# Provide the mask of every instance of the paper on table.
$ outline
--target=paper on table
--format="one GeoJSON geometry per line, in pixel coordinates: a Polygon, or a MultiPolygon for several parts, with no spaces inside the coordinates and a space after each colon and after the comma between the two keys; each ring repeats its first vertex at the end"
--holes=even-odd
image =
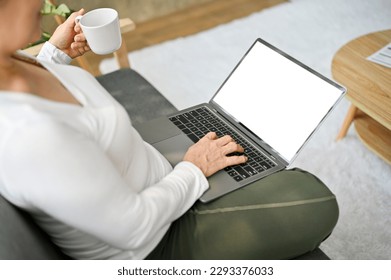
{"type": "Polygon", "coordinates": [[[390,43],[375,53],[366,58],[371,61],[382,65],[387,67],[391,68],[391,43],[390,43]]]}

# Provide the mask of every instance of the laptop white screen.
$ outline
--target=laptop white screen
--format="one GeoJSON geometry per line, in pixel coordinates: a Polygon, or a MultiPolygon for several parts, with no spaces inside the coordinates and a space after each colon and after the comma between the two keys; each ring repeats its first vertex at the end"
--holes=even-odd
{"type": "Polygon", "coordinates": [[[334,85],[314,74],[305,68],[294,62],[262,43],[257,41],[249,52],[220,89],[213,99],[223,110],[245,126],[275,150],[286,160],[290,162],[321,121],[343,93],[343,89],[334,85]]]}

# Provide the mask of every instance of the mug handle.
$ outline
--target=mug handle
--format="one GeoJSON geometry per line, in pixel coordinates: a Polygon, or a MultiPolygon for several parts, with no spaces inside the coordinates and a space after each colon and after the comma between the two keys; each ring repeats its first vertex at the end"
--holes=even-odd
{"type": "Polygon", "coordinates": [[[76,17],[75,20],[75,24],[79,23],[81,19],[81,18],[84,16],[80,15],[76,17]]]}

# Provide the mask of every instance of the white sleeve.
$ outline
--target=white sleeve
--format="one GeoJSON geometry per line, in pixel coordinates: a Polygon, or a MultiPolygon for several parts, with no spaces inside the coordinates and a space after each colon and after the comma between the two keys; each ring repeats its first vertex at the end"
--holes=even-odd
{"type": "Polygon", "coordinates": [[[72,60],[73,59],[57,48],[52,44],[49,42],[45,42],[45,43],[41,49],[39,55],[38,53],[37,59],[53,63],[60,64],[70,64],[72,60]]]}
{"type": "Polygon", "coordinates": [[[43,211],[57,220],[90,234],[111,245],[124,250],[134,249],[147,244],[155,235],[160,230],[185,213],[208,187],[207,181],[200,170],[189,162],[183,162],[177,165],[174,170],[159,182],[137,194],[124,181],[115,167],[99,146],[85,136],[62,124],[47,121],[43,124],[25,125],[16,130],[9,136],[8,141],[0,153],[0,161],[5,171],[5,184],[21,195],[17,199],[30,207],[43,211]]]}

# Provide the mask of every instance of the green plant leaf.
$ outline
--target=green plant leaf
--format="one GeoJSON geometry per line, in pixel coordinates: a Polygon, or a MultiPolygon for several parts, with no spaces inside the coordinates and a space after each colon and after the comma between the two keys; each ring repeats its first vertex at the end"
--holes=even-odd
{"type": "Polygon", "coordinates": [[[41,12],[42,15],[58,15],[67,18],[72,12],[72,11],[67,5],[63,3],[58,6],[57,7],[46,0],[43,5],[41,12]]]}
{"type": "Polygon", "coordinates": [[[56,12],[59,15],[63,15],[61,16],[68,17],[70,15],[71,11],[68,7],[67,5],[63,4],[62,4],[57,7],[56,12]]]}
{"type": "Polygon", "coordinates": [[[48,15],[53,14],[53,12],[56,8],[55,6],[47,1],[45,1],[42,7],[41,12],[42,15],[48,15]]]}

